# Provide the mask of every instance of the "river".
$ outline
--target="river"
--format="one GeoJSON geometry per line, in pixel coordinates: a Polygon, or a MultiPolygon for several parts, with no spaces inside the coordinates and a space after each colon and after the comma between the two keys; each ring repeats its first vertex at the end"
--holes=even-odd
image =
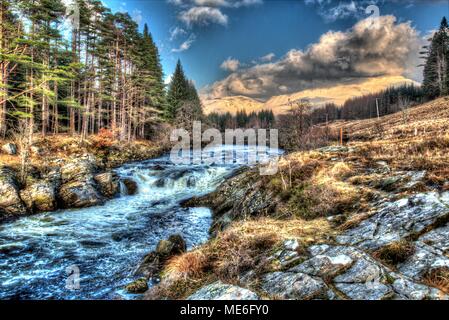
{"type": "MultiPolygon", "coordinates": [[[[190,248],[205,242],[209,236],[208,232],[211,222],[211,211],[207,208],[183,208],[179,205],[183,200],[211,192],[241,165],[236,163],[225,165],[174,165],[167,156],[135,163],[126,164],[115,170],[121,178],[130,177],[138,183],[138,194],[131,196],[122,191],[120,195],[101,206],[79,209],[54,211],[21,218],[0,225],[0,299],[128,299],[139,298],[123,292],[123,286],[135,279],[133,272],[143,256],[154,249],[158,241],[176,233],[181,234],[190,248]],[[67,285],[69,276],[75,270],[79,270],[79,289],[67,285]]],[[[270,150],[271,155],[278,152],[270,150]]]]}

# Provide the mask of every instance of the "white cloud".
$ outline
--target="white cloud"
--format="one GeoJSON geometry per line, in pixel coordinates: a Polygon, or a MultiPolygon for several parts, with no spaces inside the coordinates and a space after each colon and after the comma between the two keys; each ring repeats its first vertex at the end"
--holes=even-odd
{"type": "Polygon", "coordinates": [[[311,45],[304,50],[293,49],[289,51],[279,61],[257,64],[248,68],[237,70],[224,79],[215,83],[206,89],[212,97],[219,97],[237,95],[245,95],[259,99],[263,99],[288,92],[295,92],[308,89],[329,87],[346,82],[357,82],[369,78],[385,76],[407,75],[417,71],[414,62],[418,54],[421,41],[416,30],[408,23],[396,23],[395,16],[380,16],[379,24],[373,25],[370,19],[362,20],[345,32],[337,32],[331,31],[323,34],[318,42],[311,45]]]}
{"type": "Polygon", "coordinates": [[[186,35],[187,33],[183,28],[177,27],[175,27],[170,30],[170,41],[172,41],[179,37],[179,36],[186,35]]]}
{"type": "Polygon", "coordinates": [[[220,67],[224,70],[233,72],[237,71],[240,65],[240,64],[239,60],[235,59],[233,59],[230,57],[224,61],[221,65],[220,67]]]}
{"type": "Polygon", "coordinates": [[[167,2],[181,9],[181,11],[178,15],[178,19],[185,23],[189,28],[195,25],[200,26],[206,26],[210,24],[217,24],[225,26],[228,24],[228,15],[223,12],[224,9],[237,9],[243,7],[248,7],[258,5],[263,3],[263,0],[167,0],[167,2]]]}
{"type": "Polygon", "coordinates": [[[274,53],[270,53],[266,55],[261,57],[260,60],[260,61],[264,62],[268,62],[272,61],[275,57],[275,54],[274,53]]]}
{"type": "Polygon", "coordinates": [[[185,11],[182,11],[179,15],[179,19],[185,23],[186,25],[190,27],[194,25],[198,25],[203,26],[211,24],[209,23],[214,23],[223,25],[227,25],[228,21],[228,16],[222,13],[219,9],[210,7],[193,7],[185,11]]]}
{"type": "Polygon", "coordinates": [[[185,51],[189,49],[195,40],[196,38],[197,37],[193,34],[191,34],[187,40],[182,43],[179,47],[180,48],[175,48],[171,51],[176,53],[185,51]]]}

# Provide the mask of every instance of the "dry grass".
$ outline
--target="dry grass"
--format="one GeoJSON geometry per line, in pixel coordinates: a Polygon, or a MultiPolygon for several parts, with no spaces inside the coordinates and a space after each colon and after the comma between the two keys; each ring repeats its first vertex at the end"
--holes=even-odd
{"type": "Polygon", "coordinates": [[[423,282],[428,285],[434,287],[435,287],[448,294],[449,294],[449,268],[447,267],[438,267],[440,268],[435,268],[428,271],[424,274],[423,278],[423,282]]]}
{"type": "Polygon", "coordinates": [[[280,220],[269,218],[259,218],[259,219],[237,222],[223,232],[219,233],[217,237],[206,244],[190,252],[175,257],[168,261],[162,273],[162,282],[147,294],[146,298],[162,298],[179,299],[187,296],[206,283],[219,279],[226,283],[238,283],[241,274],[248,270],[254,270],[258,273],[268,272],[273,267],[268,259],[285,239],[297,239],[303,248],[315,243],[329,242],[334,234],[330,225],[325,219],[319,219],[312,221],[305,221],[300,219],[280,220]]]}
{"type": "Polygon", "coordinates": [[[389,266],[394,267],[400,263],[405,262],[409,257],[413,255],[415,251],[415,247],[413,243],[405,240],[401,240],[390,244],[377,250],[373,254],[374,257],[380,260],[389,266]]]}

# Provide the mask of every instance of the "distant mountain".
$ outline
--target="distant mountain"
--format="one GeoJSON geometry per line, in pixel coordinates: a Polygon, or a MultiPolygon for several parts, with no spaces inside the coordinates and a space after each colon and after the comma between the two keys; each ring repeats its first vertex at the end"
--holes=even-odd
{"type": "Polygon", "coordinates": [[[215,99],[208,99],[203,101],[204,113],[208,114],[213,112],[222,113],[230,112],[231,114],[235,114],[239,111],[244,110],[249,113],[249,112],[261,110],[264,108],[264,103],[248,97],[242,96],[232,96],[230,97],[226,97],[215,99]]]}
{"type": "Polygon", "coordinates": [[[389,76],[385,77],[370,78],[360,83],[355,84],[353,83],[342,84],[332,87],[306,90],[298,92],[292,94],[282,95],[272,97],[265,102],[261,102],[251,98],[243,96],[235,96],[212,99],[203,99],[204,111],[207,115],[212,112],[222,113],[229,112],[233,114],[240,110],[244,110],[247,112],[262,110],[271,110],[276,114],[286,113],[290,108],[289,101],[294,101],[302,99],[308,99],[312,105],[318,106],[327,103],[333,103],[341,105],[350,98],[381,91],[389,87],[399,86],[407,83],[419,84],[414,81],[401,76],[389,76]]]}

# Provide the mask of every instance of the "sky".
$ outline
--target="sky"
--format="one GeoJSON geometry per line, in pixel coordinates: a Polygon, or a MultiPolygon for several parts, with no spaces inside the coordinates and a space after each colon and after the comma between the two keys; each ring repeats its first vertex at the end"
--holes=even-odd
{"type": "Polygon", "coordinates": [[[174,70],[177,59],[181,61],[188,77],[192,79],[202,94],[217,98],[225,96],[244,95],[264,102],[272,96],[319,88],[327,88],[337,85],[361,82],[374,77],[400,76],[420,82],[422,71],[416,67],[419,63],[417,53],[425,38],[438,27],[443,15],[449,16],[449,0],[337,0],[178,0],[103,0],[104,4],[114,11],[126,11],[142,26],[147,23],[160,51],[163,68],[167,79],[174,70]]]}

